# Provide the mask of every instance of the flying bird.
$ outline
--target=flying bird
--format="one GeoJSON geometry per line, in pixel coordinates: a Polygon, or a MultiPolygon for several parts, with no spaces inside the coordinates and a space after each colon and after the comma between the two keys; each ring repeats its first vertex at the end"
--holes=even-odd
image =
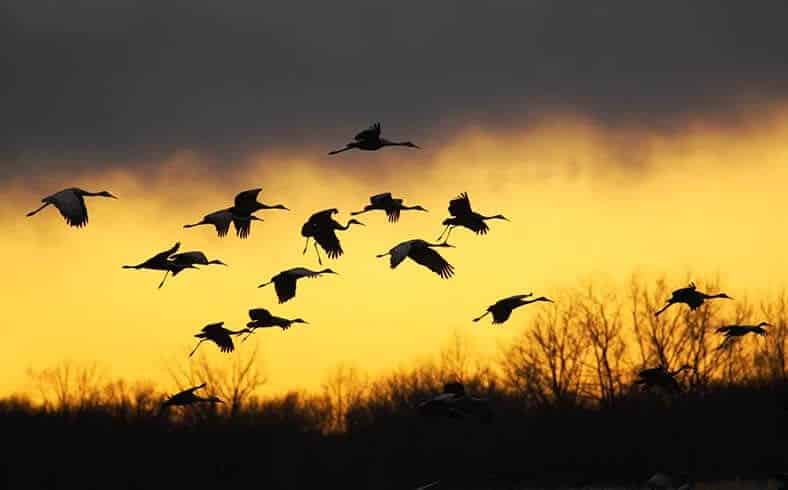
{"type": "Polygon", "coordinates": [[[465,418],[471,416],[476,417],[483,421],[488,422],[492,419],[493,412],[490,408],[488,400],[471,396],[466,393],[464,385],[458,382],[449,382],[444,385],[443,393],[439,394],[428,400],[419,403],[416,408],[423,416],[436,416],[454,418],[465,418]]]}
{"type": "Polygon", "coordinates": [[[751,333],[759,336],[763,336],[767,335],[767,331],[762,327],[769,326],[773,326],[767,322],[761,322],[756,325],[729,325],[720,327],[715,330],[718,333],[724,334],[725,338],[721,344],[719,345],[717,349],[721,349],[728,346],[737,338],[739,338],[751,333]]]}
{"type": "Polygon", "coordinates": [[[315,249],[318,259],[318,263],[322,265],[322,261],[319,254],[318,244],[323,248],[329,258],[336,258],[340,256],[344,253],[338,238],[335,232],[338,230],[348,230],[352,224],[355,224],[364,226],[364,224],[354,219],[350,219],[344,227],[332,218],[333,215],[338,213],[337,208],[330,208],[313,214],[302,227],[301,231],[301,235],[306,238],[306,242],[303,252],[305,254],[308,248],[309,239],[312,238],[315,244],[315,249]]]}
{"type": "Polygon", "coordinates": [[[283,271],[272,277],[270,281],[259,285],[258,289],[273,283],[280,304],[286,302],[295,297],[297,280],[306,277],[317,277],[323,274],[337,274],[336,272],[328,268],[318,271],[313,271],[309,269],[301,267],[297,267],[283,271]]]}
{"type": "Polygon", "coordinates": [[[181,263],[180,264],[168,259],[180,248],[180,242],[176,242],[173,247],[157,254],[137,265],[123,265],[123,269],[144,269],[164,271],[166,272],[158,287],[160,288],[163,286],[168,274],[171,273],[175,276],[181,271],[187,268],[195,268],[194,265],[181,263]]]}
{"type": "Polygon", "coordinates": [[[654,313],[655,316],[659,316],[663,312],[672,305],[678,303],[683,303],[688,305],[691,310],[695,310],[701,306],[705,300],[717,298],[734,299],[724,293],[722,293],[711,295],[698,291],[694,282],[690,282],[688,287],[675,290],[662,308],[654,313]]]}
{"type": "Polygon", "coordinates": [[[641,390],[646,391],[651,388],[657,386],[669,391],[676,392],[681,392],[681,386],[675,377],[684,370],[693,368],[689,365],[685,364],[676,371],[670,372],[665,366],[659,366],[654,368],[644,369],[639,372],[635,383],[641,385],[641,390]]]}
{"type": "Polygon", "coordinates": [[[328,154],[332,155],[343,152],[348,150],[355,149],[370,151],[375,151],[387,146],[401,146],[413,148],[421,148],[410,141],[400,142],[393,142],[380,137],[381,131],[380,123],[378,122],[355,135],[354,141],[347,143],[344,148],[329,152],[328,154]]]}
{"type": "Polygon", "coordinates": [[[249,217],[258,210],[273,209],[290,210],[285,205],[279,204],[270,205],[262,203],[257,200],[258,196],[262,189],[256,188],[238,193],[234,200],[234,205],[229,209],[234,215],[233,221],[237,234],[241,238],[246,238],[249,234],[251,221],[244,219],[249,217]]]}
{"type": "Polygon", "coordinates": [[[400,216],[401,211],[408,210],[417,210],[426,212],[428,210],[419,205],[409,206],[403,204],[403,199],[399,198],[393,198],[390,192],[378,194],[370,197],[370,204],[366,205],[361,211],[351,212],[353,216],[376,210],[383,210],[386,214],[389,222],[393,223],[398,221],[400,216]]]}
{"type": "Polygon", "coordinates": [[[301,318],[290,319],[274,316],[266,308],[256,308],[248,310],[249,316],[252,321],[248,322],[246,326],[250,331],[243,339],[244,342],[257,328],[276,327],[280,327],[283,331],[288,329],[295,323],[307,324],[309,323],[301,318]]]}
{"type": "Polygon", "coordinates": [[[224,328],[224,322],[219,322],[210,324],[202,328],[201,332],[194,335],[199,341],[193,350],[189,355],[190,358],[204,341],[212,341],[218,346],[221,352],[230,352],[234,351],[234,345],[232,339],[232,335],[238,335],[242,333],[250,333],[249,329],[243,329],[235,331],[224,328]]]}
{"type": "Polygon", "coordinates": [[[89,196],[98,196],[116,199],[118,198],[107,191],[95,192],[91,192],[78,188],[69,188],[45,197],[40,201],[45,204],[25,215],[29,217],[34,215],[50,205],[54,205],[63,217],[68,225],[75,227],[83,227],[87,225],[88,221],[88,212],[85,204],[84,197],[89,196]]]}
{"type": "Polygon", "coordinates": [[[402,242],[391,249],[387,253],[376,255],[378,259],[386,256],[390,256],[390,267],[394,269],[408,257],[417,263],[426,267],[444,279],[450,278],[454,272],[453,266],[446,261],[437,251],[432,249],[436,247],[455,247],[445,242],[439,243],[429,243],[420,239],[415,239],[402,242]]]}
{"type": "Polygon", "coordinates": [[[448,209],[452,217],[445,219],[442,223],[445,227],[438,239],[439,240],[446,234],[445,240],[448,240],[452,229],[457,226],[465,227],[477,234],[484,235],[489,231],[489,226],[484,222],[487,220],[498,219],[508,221],[510,220],[501,214],[489,216],[485,216],[473,211],[467,193],[464,192],[450,201],[448,209]]]}
{"type": "Polygon", "coordinates": [[[195,394],[195,391],[199,390],[205,387],[205,383],[184,390],[170,397],[163,402],[161,406],[161,411],[171,406],[183,406],[190,405],[202,402],[215,403],[223,403],[223,401],[214,396],[204,398],[195,394]]]}
{"type": "Polygon", "coordinates": [[[205,215],[201,221],[191,224],[184,225],[184,228],[190,228],[202,225],[210,225],[214,226],[219,237],[223,237],[227,235],[231,223],[237,222],[240,224],[236,226],[236,230],[244,229],[244,238],[248,235],[252,220],[263,221],[262,219],[252,215],[242,216],[233,214],[230,207],[205,215]],[[249,223],[244,222],[249,221],[249,223]]]}
{"type": "Polygon", "coordinates": [[[516,295],[502,299],[491,305],[487,309],[485,313],[480,316],[473,319],[476,323],[490,313],[493,317],[492,324],[498,324],[503,323],[508,320],[513,310],[521,306],[536,302],[553,302],[553,300],[543,296],[529,300],[525,299],[533,296],[533,292],[528,294],[516,295]]]}

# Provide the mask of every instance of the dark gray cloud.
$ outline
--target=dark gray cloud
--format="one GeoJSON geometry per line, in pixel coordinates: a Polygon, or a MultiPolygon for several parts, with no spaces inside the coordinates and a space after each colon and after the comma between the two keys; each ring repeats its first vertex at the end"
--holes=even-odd
{"type": "Polygon", "coordinates": [[[482,2],[257,1],[95,0],[68,2],[6,0],[0,9],[0,179],[17,174],[37,162],[62,158],[117,165],[168,154],[177,148],[190,148],[230,158],[252,149],[297,145],[322,153],[374,120],[382,120],[390,135],[424,140],[429,135],[446,135],[465,124],[522,125],[551,110],[572,110],[612,125],[635,122],[669,129],[689,113],[728,117],[739,110],[736,100],[773,100],[788,96],[787,31],[788,2],[664,1],[660,2],[537,0],[482,2]]]}

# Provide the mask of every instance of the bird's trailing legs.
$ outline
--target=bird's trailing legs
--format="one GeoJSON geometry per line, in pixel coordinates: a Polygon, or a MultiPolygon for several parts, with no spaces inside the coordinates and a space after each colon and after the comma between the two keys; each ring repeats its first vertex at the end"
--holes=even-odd
{"type": "Polygon", "coordinates": [[[306,237],[306,239],[305,246],[303,250],[302,255],[305,255],[307,251],[308,247],[309,239],[309,237],[306,237]]]}
{"type": "Polygon", "coordinates": [[[479,321],[487,315],[490,314],[490,311],[487,311],[481,315],[480,316],[473,319],[474,322],[478,322],[479,321]]]}
{"type": "Polygon", "coordinates": [[[208,339],[201,339],[189,355],[191,358],[201,344],[208,339]]]}
{"type": "Polygon", "coordinates": [[[164,272],[166,273],[165,274],[162,280],[158,286],[159,290],[163,286],[170,271],[168,270],[164,272]]]}
{"type": "Polygon", "coordinates": [[[318,261],[319,264],[322,265],[322,261],[321,259],[319,250],[318,245],[316,241],[313,241],[314,247],[317,255],[318,261]]]}
{"type": "Polygon", "coordinates": [[[46,207],[50,205],[50,203],[44,203],[43,205],[36,209],[32,211],[27,213],[26,216],[28,217],[32,216],[36,214],[42,210],[46,207]]]}
{"type": "Polygon", "coordinates": [[[451,225],[446,225],[446,226],[437,239],[438,240],[442,240],[440,239],[444,237],[444,233],[446,235],[445,238],[444,242],[448,241],[450,234],[450,233],[454,227],[451,225]]]}

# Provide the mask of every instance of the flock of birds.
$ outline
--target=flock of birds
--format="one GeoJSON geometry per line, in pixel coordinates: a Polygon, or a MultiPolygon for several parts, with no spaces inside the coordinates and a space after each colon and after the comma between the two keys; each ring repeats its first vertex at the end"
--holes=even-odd
{"type": "MultiPolygon", "coordinates": [[[[443,229],[436,242],[417,239],[403,241],[377,258],[389,257],[390,268],[397,268],[407,257],[446,280],[454,276],[454,267],[435,249],[453,247],[447,240],[455,227],[465,228],[478,235],[486,235],[490,230],[487,220],[509,220],[503,214],[483,215],[473,209],[467,193],[462,193],[449,201],[448,209],[450,216],[442,221],[443,229]]],[[[257,188],[237,193],[232,206],[206,214],[199,222],[184,225],[185,229],[209,224],[214,227],[219,237],[226,237],[232,224],[238,237],[244,239],[250,237],[252,221],[264,221],[253,214],[261,210],[290,210],[282,204],[267,205],[258,201],[261,189],[257,188]]],[[[306,240],[303,255],[307,252],[311,238],[319,262],[322,266],[320,247],[329,259],[336,259],[345,253],[336,232],[349,230],[352,225],[366,226],[355,218],[350,218],[344,226],[333,218],[339,210],[332,208],[313,213],[301,228],[301,234],[306,240]]],[[[204,342],[209,341],[217,345],[221,352],[234,351],[233,336],[245,334],[244,341],[258,328],[278,327],[285,331],[295,323],[308,323],[300,318],[288,319],[275,316],[265,308],[249,309],[250,321],[244,329],[232,330],[225,328],[223,322],[208,324],[194,336],[200,340],[190,355],[204,342]]],[[[420,404],[418,408],[423,414],[453,417],[475,416],[488,421],[491,414],[485,400],[467,395],[461,383],[451,382],[444,385],[444,392],[420,404]]],[[[136,265],[123,265],[127,269],[145,269],[165,272],[158,288],[163,286],[168,275],[177,276],[181,271],[209,265],[228,265],[217,259],[210,260],[202,251],[179,252],[180,242],[136,265]]],[[[51,205],[59,211],[68,225],[79,228],[88,225],[88,213],[84,198],[94,196],[118,199],[108,191],[89,192],[79,188],[68,188],[42,198],[42,206],[26,214],[31,217],[51,205]]],[[[272,284],[280,304],[295,298],[298,279],[337,273],[329,268],[314,270],[303,267],[295,267],[279,272],[258,288],[272,284]]],[[[387,192],[371,196],[364,208],[350,214],[356,216],[373,211],[384,211],[390,224],[398,222],[403,211],[428,211],[420,205],[406,205],[403,200],[387,192]]],[[[332,155],[353,149],[375,151],[388,146],[420,148],[411,142],[393,142],[381,137],[381,124],[377,123],[359,133],[343,148],[328,153],[332,155]]],[[[509,319],[514,309],[534,302],[554,302],[549,298],[542,296],[534,298],[532,292],[504,298],[487,307],[484,314],[472,320],[476,322],[491,314],[493,324],[502,324],[509,319]]],[[[682,303],[694,311],[708,300],[718,298],[733,299],[724,293],[708,294],[698,291],[693,282],[687,287],[675,290],[662,308],[654,313],[657,317],[672,305],[682,303]]],[[[640,371],[637,382],[645,389],[657,386],[676,391],[680,386],[674,377],[689,366],[684,366],[677,371],[669,371],[664,365],[640,371]]],[[[728,346],[733,340],[749,334],[766,335],[767,321],[755,325],[727,325],[717,329],[725,338],[719,349],[728,346]]],[[[216,397],[201,397],[194,392],[204,387],[204,383],[175,394],[163,403],[163,407],[189,405],[199,402],[222,402],[216,397]]]]}

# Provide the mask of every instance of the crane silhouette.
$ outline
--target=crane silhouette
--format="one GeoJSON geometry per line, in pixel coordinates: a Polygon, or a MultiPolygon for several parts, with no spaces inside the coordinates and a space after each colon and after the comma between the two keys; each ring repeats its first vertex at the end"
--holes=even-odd
{"type": "Polygon", "coordinates": [[[773,326],[769,323],[764,321],[759,323],[756,325],[732,325],[722,326],[716,329],[717,334],[718,333],[724,334],[724,340],[716,349],[722,349],[730,345],[736,339],[751,333],[760,336],[767,336],[767,331],[762,327],[769,326],[773,326]]]}
{"type": "Polygon", "coordinates": [[[232,208],[227,208],[205,215],[201,221],[191,224],[184,225],[184,228],[190,228],[203,225],[210,225],[214,226],[219,237],[223,237],[227,235],[231,223],[240,223],[235,227],[240,236],[240,229],[244,230],[244,238],[248,236],[252,220],[260,221],[264,220],[253,215],[243,216],[233,214],[232,208]],[[249,220],[249,223],[244,223],[249,220]]]}
{"type": "Polygon", "coordinates": [[[350,219],[344,227],[331,217],[339,211],[335,208],[331,208],[314,213],[301,228],[301,235],[306,238],[306,242],[303,252],[305,254],[308,248],[309,239],[313,238],[316,253],[318,259],[318,263],[322,265],[322,261],[319,254],[318,244],[323,248],[329,258],[336,258],[340,256],[344,253],[338,238],[335,232],[338,230],[348,230],[352,224],[355,224],[364,226],[364,224],[354,219],[350,219]]]}
{"type": "Polygon", "coordinates": [[[488,233],[490,227],[484,222],[487,220],[498,219],[507,221],[511,221],[501,214],[486,216],[480,214],[472,210],[468,194],[464,192],[450,201],[448,209],[452,217],[445,219],[442,223],[445,227],[438,239],[439,241],[444,235],[447,241],[453,228],[459,226],[467,228],[477,234],[484,235],[488,233]]]}
{"type": "Polygon", "coordinates": [[[463,384],[458,382],[449,382],[444,384],[443,392],[433,397],[418,404],[416,408],[423,416],[435,416],[453,418],[459,418],[476,417],[483,421],[488,422],[492,419],[493,414],[487,399],[479,398],[468,395],[463,384]]]}
{"type": "Polygon", "coordinates": [[[379,254],[375,257],[380,258],[390,255],[390,266],[393,270],[408,257],[412,260],[436,273],[442,278],[447,279],[453,276],[454,270],[453,266],[446,261],[437,251],[432,249],[436,247],[455,247],[445,242],[439,243],[429,243],[420,239],[415,239],[402,242],[397,245],[386,253],[379,254]]]}
{"type": "Polygon", "coordinates": [[[96,196],[118,199],[108,191],[95,192],[91,192],[78,188],[68,188],[40,199],[44,204],[38,208],[26,214],[27,218],[33,216],[45,208],[50,205],[54,205],[58,210],[68,225],[79,228],[86,226],[88,222],[88,211],[83,197],[96,196]]]}
{"type": "Polygon", "coordinates": [[[193,336],[200,339],[196,346],[189,355],[191,358],[202,343],[206,341],[212,341],[218,346],[221,352],[230,352],[234,351],[234,345],[231,336],[252,332],[246,328],[236,331],[227,329],[223,326],[225,322],[218,322],[205,325],[200,332],[193,336]]]}
{"type": "Polygon", "coordinates": [[[185,267],[196,265],[220,265],[227,266],[227,264],[222,261],[217,259],[209,260],[202,251],[189,251],[176,254],[169,257],[169,260],[178,265],[187,266],[185,267]]]}
{"type": "Polygon", "coordinates": [[[194,392],[205,387],[206,383],[201,384],[181,391],[170,397],[163,402],[160,408],[160,412],[172,406],[185,406],[203,402],[210,403],[224,403],[222,400],[215,396],[201,397],[194,392]]]}
{"type": "Polygon", "coordinates": [[[353,149],[371,151],[375,151],[387,146],[400,146],[414,148],[421,148],[410,141],[400,142],[390,141],[380,137],[381,133],[381,127],[379,121],[368,128],[356,134],[353,141],[346,144],[344,148],[328,152],[329,156],[353,149]]]}
{"type": "Polygon", "coordinates": [[[315,271],[302,267],[297,267],[283,271],[272,277],[270,281],[259,285],[258,289],[273,283],[280,304],[286,302],[295,297],[297,280],[306,277],[312,278],[317,277],[323,274],[337,274],[336,272],[328,268],[319,271],[315,271]]]}
{"type": "Polygon", "coordinates": [[[543,296],[529,300],[525,299],[533,296],[533,292],[528,294],[516,295],[502,299],[491,305],[487,309],[485,313],[473,319],[476,323],[490,313],[493,317],[492,324],[498,324],[503,323],[509,319],[513,310],[521,306],[536,302],[553,302],[553,300],[543,296]]]}
{"type": "Polygon", "coordinates": [[[659,316],[662,313],[670,306],[677,303],[683,303],[688,305],[691,310],[695,310],[701,306],[705,300],[719,298],[734,299],[724,293],[722,293],[711,295],[698,291],[694,282],[690,282],[688,287],[678,289],[673,291],[671,298],[668,299],[663,307],[654,313],[655,316],[659,316]]]}
{"type": "Polygon", "coordinates": [[[252,321],[248,322],[246,326],[250,331],[243,339],[244,342],[257,328],[280,327],[283,331],[288,329],[295,323],[307,324],[309,323],[301,318],[290,319],[274,316],[266,308],[255,308],[249,310],[248,314],[252,321]]]}
{"type": "Polygon", "coordinates": [[[175,276],[184,269],[189,268],[195,268],[193,264],[183,263],[185,262],[177,263],[168,259],[180,248],[180,242],[176,242],[170,249],[160,252],[141,263],[136,265],[123,265],[123,269],[144,269],[164,271],[166,272],[158,287],[160,288],[163,286],[168,274],[171,273],[175,276]]]}
{"type": "Polygon", "coordinates": [[[259,210],[273,209],[290,210],[282,204],[267,205],[258,201],[258,196],[262,189],[260,188],[255,188],[238,193],[234,200],[234,205],[229,209],[234,215],[233,221],[237,234],[241,238],[245,238],[249,236],[251,220],[243,219],[251,216],[255,212],[259,210]]]}
{"type": "Polygon", "coordinates": [[[383,210],[386,214],[389,222],[394,223],[398,221],[400,216],[401,211],[410,210],[417,210],[425,212],[428,210],[419,205],[409,206],[403,204],[403,199],[399,198],[393,198],[390,192],[378,194],[370,197],[370,204],[366,205],[361,211],[351,212],[353,216],[376,210],[383,210]]]}
{"type": "Polygon", "coordinates": [[[638,378],[635,380],[635,384],[641,385],[641,390],[646,391],[654,387],[660,387],[668,391],[677,392],[681,392],[681,386],[675,378],[678,374],[687,369],[692,369],[691,365],[685,364],[677,370],[672,372],[663,366],[641,370],[638,374],[638,378]]]}

